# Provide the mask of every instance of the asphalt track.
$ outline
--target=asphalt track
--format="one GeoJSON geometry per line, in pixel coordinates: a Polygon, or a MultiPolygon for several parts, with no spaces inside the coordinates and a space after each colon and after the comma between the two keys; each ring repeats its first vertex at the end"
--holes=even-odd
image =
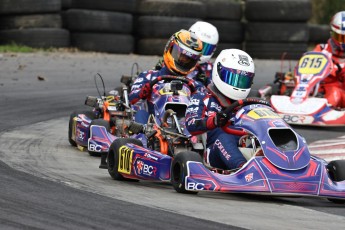
{"type": "MultiPolygon", "coordinates": [[[[122,74],[130,74],[133,62],[138,62],[142,69],[151,68],[159,57],[128,55],[108,55],[93,53],[58,53],[54,54],[5,54],[0,56],[0,198],[0,229],[103,229],[107,228],[120,229],[250,229],[339,229],[345,225],[345,205],[334,204],[324,199],[312,198],[284,198],[249,195],[202,193],[193,196],[176,193],[169,184],[146,182],[130,183],[111,180],[106,170],[98,169],[99,159],[70,146],[67,140],[67,126],[69,114],[74,110],[84,108],[83,103],[86,95],[97,95],[93,77],[97,72],[103,76],[107,90],[116,87],[122,74]]],[[[307,138],[308,143],[343,136],[344,128],[321,129],[296,127],[297,131],[307,138]]],[[[280,61],[256,61],[256,76],[254,90],[273,78],[274,72],[280,69],[280,61]]]]}

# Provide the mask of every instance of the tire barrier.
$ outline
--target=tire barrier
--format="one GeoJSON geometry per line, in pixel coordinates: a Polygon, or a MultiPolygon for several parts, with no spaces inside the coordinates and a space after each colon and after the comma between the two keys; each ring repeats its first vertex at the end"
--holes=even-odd
{"type": "Polygon", "coordinates": [[[288,52],[287,57],[298,58],[303,52],[307,51],[308,44],[325,43],[329,37],[329,25],[309,25],[307,22],[311,16],[311,0],[291,0],[287,1],[265,0],[247,0],[242,2],[233,0],[101,0],[0,0],[0,44],[13,42],[36,47],[75,47],[81,50],[115,53],[135,53],[143,55],[162,55],[165,44],[171,35],[181,29],[187,29],[198,20],[209,22],[217,28],[219,33],[219,44],[214,56],[218,55],[222,49],[233,48],[243,49],[255,58],[280,59],[282,53],[288,52]]]}
{"type": "Polygon", "coordinates": [[[247,0],[245,6],[245,10],[244,14],[247,20],[245,32],[245,49],[253,58],[266,59],[280,59],[284,53],[286,54],[286,58],[297,59],[308,49],[309,35],[309,28],[307,22],[311,16],[311,0],[292,0],[286,1],[264,0],[247,0]]]}
{"type": "Polygon", "coordinates": [[[70,38],[69,31],[63,28],[61,15],[60,13],[62,5],[61,0],[0,0],[0,44],[14,43],[39,48],[62,47],[70,47],[70,38]]]}

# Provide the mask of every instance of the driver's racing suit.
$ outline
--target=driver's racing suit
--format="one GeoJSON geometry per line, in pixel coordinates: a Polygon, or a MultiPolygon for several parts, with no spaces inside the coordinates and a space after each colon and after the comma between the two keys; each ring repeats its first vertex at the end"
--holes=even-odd
{"type": "MultiPolygon", "coordinates": [[[[139,102],[140,98],[140,93],[145,84],[149,83],[155,79],[160,76],[169,75],[177,75],[172,73],[164,66],[161,69],[157,70],[151,70],[145,71],[139,74],[139,75],[134,82],[131,88],[131,92],[129,94],[129,100],[132,105],[133,105],[139,102]]],[[[135,116],[135,121],[140,123],[142,124],[146,124],[149,117],[149,114],[153,114],[154,112],[154,106],[150,100],[150,96],[148,96],[146,102],[147,100],[147,111],[143,109],[138,110],[136,107],[137,112],[135,116]]],[[[196,90],[202,90],[204,87],[202,83],[198,81],[194,81],[193,84],[196,90]]],[[[192,78],[189,79],[193,80],[192,78]]]]}
{"type": "Polygon", "coordinates": [[[330,38],[326,44],[319,44],[315,47],[313,51],[322,52],[332,57],[332,59],[335,64],[333,70],[329,76],[325,78],[320,86],[320,91],[324,93],[324,97],[327,99],[329,104],[336,108],[345,108],[345,80],[344,82],[345,74],[345,55],[344,51],[339,51],[330,38]]]}
{"type": "Polygon", "coordinates": [[[186,112],[186,129],[193,135],[197,135],[206,133],[207,137],[206,150],[204,154],[204,161],[212,167],[226,170],[240,168],[246,161],[246,160],[238,148],[239,137],[226,133],[220,128],[216,127],[214,123],[214,118],[217,112],[222,111],[224,107],[230,106],[231,102],[228,98],[224,97],[211,83],[207,88],[207,91],[203,92],[200,91],[192,96],[186,112]]]}

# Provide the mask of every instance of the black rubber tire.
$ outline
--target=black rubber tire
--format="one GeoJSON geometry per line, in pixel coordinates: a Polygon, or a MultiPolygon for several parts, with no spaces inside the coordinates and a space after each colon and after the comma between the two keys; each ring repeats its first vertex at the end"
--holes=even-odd
{"type": "Polygon", "coordinates": [[[185,177],[187,174],[187,169],[186,165],[187,161],[191,161],[202,162],[201,156],[198,153],[190,151],[185,151],[178,153],[173,160],[171,168],[171,182],[174,188],[178,193],[192,194],[196,194],[199,192],[194,191],[190,191],[186,190],[185,185],[185,177]]]}
{"type": "Polygon", "coordinates": [[[206,5],[201,2],[196,1],[180,0],[140,0],[138,7],[138,13],[141,15],[146,15],[169,16],[184,17],[201,18],[206,18],[207,12],[206,5]]]}
{"type": "Polygon", "coordinates": [[[135,43],[133,35],[121,34],[117,34],[95,33],[71,33],[71,44],[81,50],[90,51],[102,52],[128,54],[133,53],[134,49],[134,45],[135,43]]]}
{"type": "Polygon", "coordinates": [[[137,40],[136,52],[137,54],[146,55],[155,55],[162,56],[163,54],[164,48],[168,40],[169,39],[165,39],[153,38],[152,39],[148,38],[149,39],[141,39],[137,40]]]}
{"type": "Polygon", "coordinates": [[[335,160],[330,162],[329,162],[327,166],[328,172],[332,180],[336,182],[343,181],[345,180],[345,160],[335,160]]]}
{"type": "Polygon", "coordinates": [[[91,119],[95,119],[95,114],[91,111],[81,110],[83,111],[75,111],[70,114],[68,129],[68,137],[69,143],[73,146],[77,146],[76,142],[71,138],[72,136],[72,129],[73,121],[74,117],[75,117],[79,114],[84,114],[91,119]]]}
{"type": "Polygon", "coordinates": [[[61,28],[62,26],[62,22],[61,15],[59,14],[37,14],[33,15],[27,15],[3,16],[0,21],[0,28],[1,30],[8,29],[16,29],[37,28],[61,28]]]}
{"type": "Polygon", "coordinates": [[[328,25],[322,25],[312,24],[308,24],[309,30],[309,42],[316,43],[326,43],[327,41],[330,37],[330,26],[328,25]]]}
{"type": "Polygon", "coordinates": [[[63,13],[63,19],[65,27],[72,31],[100,32],[105,33],[111,33],[130,34],[132,31],[133,21],[133,17],[131,14],[125,13],[105,11],[91,10],[73,9],[69,9],[63,13]]]}
{"type": "Polygon", "coordinates": [[[249,22],[246,26],[245,33],[246,41],[263,42],[309,42],[309,28],[307,23],[293,23],[259,22],[249,22]]]}
{"type": "Polygon", "coordinates": [[[245,45],[245,50],[252,58],[265,59],[280,59],[283,53],[287,52],[286,59],[295,60],[299,60],[303,53],[307,51],[308,47],[308,43],[279,43],[259,42],[246,42],[245,45]]]}
{"type": "Polygon", "coordinates": [[[59,12],[61,9],[61,0],[0,0],[0,14],[29,14],[42,13],[46,13],[59,12]]]}
{"type": "Polygon", "coordinates": [[[223,19],[231,21],[240,21],[242,17],[243,14],[242,7],[241,3],[239,1],[221,0],[198,0],[204,3],[206,7],[206,13],[207,11],[206,18],[209,19],[223,19]]]}
{"type": "Polygon", "coordinates": [[[305,22],[309,20],[312,14],[312,9],[311,0],[288,0],[283,1],[271,0],[247,0],[245,6],[245,18],[249,21],[260,21],[283,22],[305,22]]]}
{"type": "Polygon", "coordinates": [[[143,145],[141,141],[136,139],[130,138],[118,138],[111,144],[107,157],[107,162],[109,175],[115,180],[128,180],[130,179],[126,179],[118,172],[118,168],[119,152],[120,147],[128,143],[132,143],[134,144],[142,147],[143,145]]]}
{"type": "Polygon", "coordinates": [[[31,28],[29,29],[23,29],[1,30],[0,33],[0,44],[7,44],[14,43],[28,46],[38,48],[44,48],[57,47],[55,48],[64,47],[70,47],[70,35],[68,30],[56,28],[31,28]]]}
{"type": "Polygon", "coordinates": [[[137,37],[142,38],[163,38],[167,41],[174,33],[182,29],[188,30],[198,19],[194,18],[175,17],[159,16],[139,16],[136,21],[136,29],[137,37]]]}
{"type": "Polygon", "coordinates": [[[86,9],[99,10],[104,10],[108,11],[119,12],[136,13],[138,0],[100,0],[94,1],[96,0],[73,0],[71,9],[72,8],[86,9]]]}
{"type": "Polygon", "coordinates": [[[239,43],[244,41],[244,38],[245,28],[243,23],[239,21],[218,20],[217,20],[206,20],[213,25],[217,28],[219,35],[219,42],[226,43],[239,43]]]}
{"type": "MultiPolygon", "coordinates": [[[[336,182],[343,181],[345,180],[345,160],[336,160],[329,162],[329,164],[327,166],[328,172],[331,179],[336,182]]],[[[340,204],[344,204],[345,202],[345,200],[333,198],[328,198],[328,200],[334,203],[340,204]]]]}
{"type": "MultiPolygon", "coordinates": [[[[90,123],[89,138],[91,135],[91,126],[93,125],[97,125],[105,127],[108,132],[110,132],[110,125],[108,121],[101,119],[94,119],[96,120],[92,120],[91,125],[90,123]]],[[[101,154],[100,152],[96,152],[88,150],[89,155],[92,156],[100,156],[101,154]]]]}

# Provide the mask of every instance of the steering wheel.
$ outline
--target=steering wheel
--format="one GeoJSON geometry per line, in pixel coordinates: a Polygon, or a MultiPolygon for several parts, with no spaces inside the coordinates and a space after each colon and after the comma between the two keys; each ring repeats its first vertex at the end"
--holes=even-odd
{"type": "Polygon", "coordinates": [[[196,90],[192,80],[182,77],[178,76],[166,75],[162,75],[164,76],[159,76],[155,79],[150,82],[150,86],[151,88],[160,81],[164,80],[167,81],[179,80],[188,85],[191,91],[191,92],[195,92],[195,90],[196,90]]]}
{"type": "MultiPolygon", "coordinates": [[[[223,113],[229,116],[232,112],[233,113],[236,108],[238,109],[243,107],[244,106],[252,104],[260,104],[265,105],[271,107],[270,103],[262,99],[258,98],[247,98],[245,99],[236,101],[222,111],[222,113],[223,113]]],[[[229,126],[229,122],[224,126],[222,127],[223,131],[227,133],[239,136],[247,135],[248,134],[245,130],[241,129],[230,128],[229,126]]]]}

